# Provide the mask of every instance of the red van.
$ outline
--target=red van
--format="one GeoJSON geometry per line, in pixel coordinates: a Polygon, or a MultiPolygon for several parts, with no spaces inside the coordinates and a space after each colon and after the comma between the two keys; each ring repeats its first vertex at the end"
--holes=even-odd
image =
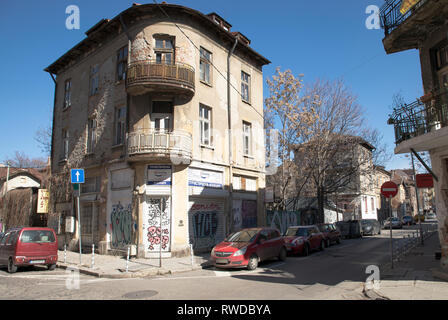
{"type": "Polygon", "coordinates": [[[24,227],[20,228],[14,228],[7,231],[0,240],[0,265],[8,267],[8,272],[13,273],[17,271],[17,267],[21,266],[40,265],[47,265],[49,270],[53,270],[55,269],[58,257],[58,249],[57,238],[54,230],[50,228],[32,227],[24,227]]]}

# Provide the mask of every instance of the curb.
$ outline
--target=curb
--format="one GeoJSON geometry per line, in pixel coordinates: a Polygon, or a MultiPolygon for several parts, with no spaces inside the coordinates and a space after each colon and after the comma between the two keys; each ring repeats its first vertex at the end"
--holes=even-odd
{"type": "MultiPolygon", "coordinates": [[[[85,267],[81,267],[77,265],[72,265],[58,262],[56,267],[61,269],[76,268],[80,273],[101,278],[119,279],[126,278],[140,278],[161,275],[173,274],[178,273],[200,270],[210,268],[213,266],[208,264],[202,265],[198,265],[191,267],[178,270],[160,268],[151,268],[153,269],[125,273],[127,272],[122,271],[122,274],[114,274],[97,271],[92,270],[85,267]]],[[[123,269],[117,269],[121,271],[123,269]]]]}
{"type": "Polygon", "coordinates": [[[448,281],[448,270],[444,270],[441,268],[434,268],[430,269],[431,272],[433,277],[438,279],[441,280],[448,281]]]}

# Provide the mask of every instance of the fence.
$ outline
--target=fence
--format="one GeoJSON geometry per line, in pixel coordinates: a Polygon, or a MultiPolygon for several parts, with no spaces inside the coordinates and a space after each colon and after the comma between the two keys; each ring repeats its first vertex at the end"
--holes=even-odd
{"type": "MultiPolygon", "coordinates": [[[[419,228],[412,232],[412,234],[404,235],[402,239],[394,239],[393,246],[393,261],[399,261],[414,248],[420,244],[422,239],[419,228]]],[[[437,232],[437,224],[433,224],[431,225],[426,225],[422,226],[423,240],[428,238],[437,232]]]]}

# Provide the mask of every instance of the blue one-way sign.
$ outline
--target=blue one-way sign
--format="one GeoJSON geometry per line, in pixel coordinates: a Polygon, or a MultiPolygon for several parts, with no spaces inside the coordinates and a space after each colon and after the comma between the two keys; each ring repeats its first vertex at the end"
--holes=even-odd
{"type": "Polygon", "coordinates": [[[71,169],[71,182],[72,184],[79,183],[84,183],[85,181],[84,169],[71,169]]]}

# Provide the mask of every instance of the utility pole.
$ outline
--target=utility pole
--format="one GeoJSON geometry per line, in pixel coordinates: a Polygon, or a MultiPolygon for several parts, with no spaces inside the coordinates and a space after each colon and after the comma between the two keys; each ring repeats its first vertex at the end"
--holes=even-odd
{"type": "Polygon", "coordinates": [[[415,170],[413,153],[411,152],[412,165],[414,177],[415,188],[417,204],[417,209],[419,224],[420,235],[421,241],[421,245],[425,244],[424,243],[423,235],[422,230],[421,220],[420,213],[419,196],[416,178],[416,174],[415,170]]]}

